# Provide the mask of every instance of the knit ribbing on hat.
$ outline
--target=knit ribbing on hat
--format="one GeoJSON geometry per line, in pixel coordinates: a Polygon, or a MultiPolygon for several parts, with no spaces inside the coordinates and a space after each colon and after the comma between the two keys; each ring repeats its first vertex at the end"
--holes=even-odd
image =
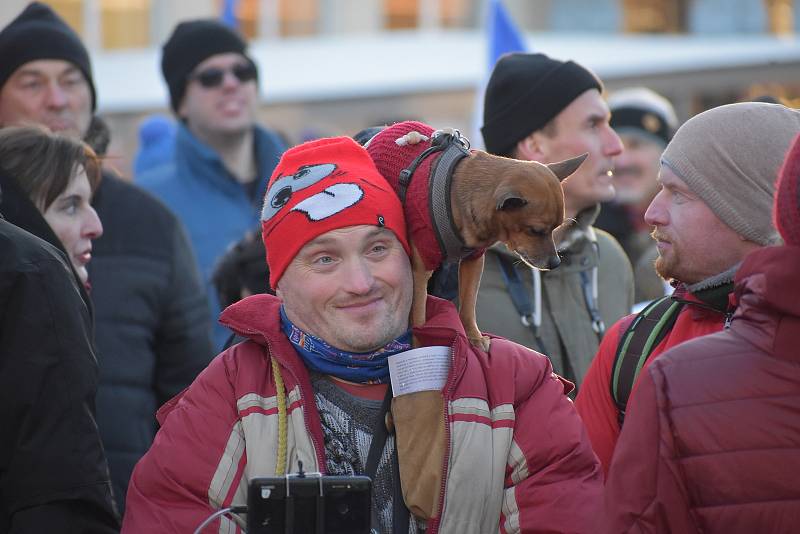
{"type": "Polygon", "coordinates": [[[775,180],[789,144],[800,129],[800,112],[781,105],[751,102],[726,105],[711,109],[692,118],[679,128],[662,156],[662,163],[674,171],[709,207],[721,221],[745,238],[761,245],[769,245],[778,242],[778,235],[772,223],[772,207],[775,180]]]}
{"type": "Polygon", "coordinates": [[[163,76],[169,88],[171,107],[177,113],[187,85],[189,76],[192,72],[201,62],[214,55],[226,53],[238,53],[244,56],[255,65],[246,53],[247,44],[238,33],[214,18],[180,22],[162,48],[162,58],[161,67],[163,76]]]}
{"type": "Polygon", "coordinates": [[[517,142],[543,127],[573,101],[587,90],[594,89],[602,92],[602,83],[592,72],[572,61],[562,62],[541,54],[512,53],[502,56],[495,66],[487,86],[484,103],[484,124],[481,130],[487,151],[496,155],[509,156],[517,142]]]}
{"type": "Polygon", "coordinates": [[[37,2],[32,2],[0,32],[0,89],[19,67],[32,61],[49,59],[62,60],[72,63],[82,72],[90,88],[92,101],[92,111],[96,106],[96,94],[92,76],[90,59],[87,51],[76,32],[71,28],[47,5],[37,2]]]}
{"type": "Polygon", "coordinates": [[[262,211],[262,236],[266,250],[272,288],[277,288],[281,277],[298,252],[310,241],[330,231],[352,226],[365,225],[384,227],[392,231],[410,256],[403,209],[397,194],[380,174],[365,149],[348,137],[319,139],[299,145],[284,153],[269,182],[262,211]]]}
{"type": "Polygon", "coordinates": [[[800,246],[800,134],[794,140],[781,169],[776,187],[774,211],[775,224],[786,245],[800,246]]]}

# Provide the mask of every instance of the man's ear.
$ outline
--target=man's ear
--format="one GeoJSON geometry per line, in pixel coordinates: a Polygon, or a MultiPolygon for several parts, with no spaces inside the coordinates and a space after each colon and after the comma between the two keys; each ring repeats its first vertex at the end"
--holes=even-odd
{"type": "Polygon", "coordinates": [[[533,132],[518,142],[516,146],[516,150],[515,154],[517,159],[528,161],[543,161],[545,155],[542,144],[541,134],[538,132],[533,132]]]}

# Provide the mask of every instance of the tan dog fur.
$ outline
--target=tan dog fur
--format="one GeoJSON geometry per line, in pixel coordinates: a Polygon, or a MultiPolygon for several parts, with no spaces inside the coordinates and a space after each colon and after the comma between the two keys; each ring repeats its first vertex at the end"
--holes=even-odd
{"type": "MultiPolygon", "coordinates": [[[[564,222],[564,199],[560,181],[574,172],[586,158],[586,154],[566,161],[547,165],[494,156],[482,151],[473,151],[458,163],[452,177],[450,194],[452,217],[458,233],[467,248],[483,249],[501,241],[520,254],[521,260],[537,268],[549,269],[560,264],[552,232],[564,222]]],[[[401,483],[405,502],[411,512],[419,518],[428,519],[438,516],[443,464],[446,450],[446,432],[444,400],[441,391],[421,391],[393,398],[389,424],[395,431],[401,483]]],[[[459,315],[470,342],[485,351],[489,351],[489,337],[483,336],[478,327],[475,310],[484,261],[484,255],[462,260],[459,266],[459,315]]],[[[412,239],[413,300],[410,319],[413,326],[420,326],[425,323],[427,285],[433,271],[426,270],[422,256],[412,239]]],[[[395,141],[399,144],[415,144],[429,139],[415,131],[395,141]]]]}
{"type": "MultiPolygon", "coordinates": [[[[522,260],[536,268],[551,269],[560,264],[552,232],[564,222],[564,199],[560,181],[576,171],[588,154],[549,165],[494,156],[482,151],[474,151],[455,166],[450,193],[453,220],[459,234],[468,248],[486,248],[500,241],[519,254],[522,260]]],[[[459,314],[468,338],[473,345],[488,352],[490,339],[478,329],[475,307],[485,258],[481,256],[462,260],[459,266],[459,314]]],[[[411,314],[412,326],[424,325],[427,287],[432,271],[426,270],[421,256],[412,240],[412,265],[414,289],[411,314]]]]}

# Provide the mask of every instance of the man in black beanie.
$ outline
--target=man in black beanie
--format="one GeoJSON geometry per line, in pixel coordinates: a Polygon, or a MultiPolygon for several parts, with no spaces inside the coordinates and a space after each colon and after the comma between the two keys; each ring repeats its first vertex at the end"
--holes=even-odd
{"type": "MultiPolygon", "coordinates": [[[[115,497],[122,513],[128,480],[136,462],[149,447],[156,432],[155,409],[190,384],[211,359],[210,319],[199,275],[186,234],[177,218],[154,197],[105,170],[92,203],[104,226],[103,236],[94,241],[89,273],[96,325],[95,336],[99,373],[96,401],[98,426],[108,460],[115,497]]],[[[42,124],[57,132],[87,141],[101,156],[108,141],[107,128],[94,114],[96,101],[89,54],[77,34],[47,5],[33,1],[0,32],[0,127],[34,123],[42,124]]],[[[58,530],[57,526],[40,530],[58,530]]]]}
{"type": "MultiPolygon", "coordinates": [[[[261,204],[267,181],[285,148],[283,139],[274,132],[256,124],[258,97],[258,69],[247,51],[247,45],[240,35],[217,20],[199,19],[179,23],[164,45],[161,66],[169,91],[172,110],[180,120],[176,134],[173,159],[167,164],[149,170],[136,177],[136,182],[164,201],[186,225],[206,287],[212,317],[216,318],[222,309],[212,279],[216,264],[228,249],[259,223],[261,204]]],[[[215,322],[213,335],[216,348],[221,350],[231,332],[215,322]]]]}
{"type": "Polygon", "coordinates": [[[602,96],[603,84],[591,71],[572,61],[560,61],[541,54],[514,53],[503,56],[495,66],[486,90],[482,132],[487,150],[493,154],[525,160],[549,163],[588,153],[589,157],[563,185],[567,222],[558,233],[561,266],[551,272],[528,268],[501,244],[488,250],[477,306],[481,328],[521,343],[549,356],[556,372],[580,384],[608,324],[629,313],[633,300],[633,281],[630,263],[618,243],[608,234],[592,227],[601,202],[613,199],[612,171],[615,157],[622,152],[621,140],[609,126],[610,112],[602,96]]]}

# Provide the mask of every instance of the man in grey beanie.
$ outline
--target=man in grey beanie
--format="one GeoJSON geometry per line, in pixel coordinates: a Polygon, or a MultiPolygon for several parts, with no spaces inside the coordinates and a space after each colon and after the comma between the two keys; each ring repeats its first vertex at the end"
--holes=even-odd
{"type": "Polygon", "coordinates": [[[731,305],[734,275],[745,256],[758,248],[779,243],[779,236],[773,225],[771,213],[775,180],[790,142],[800,130],[800,112],[778,104],[740,103],[713,108],[692,118],[679,129],[662,156],[659,177],[660,190],[645,213],[645,221],[655,228],[653,235],[658,247],[657,272],[675,286],[674,294],[655,301],[641,312],[618,321],[603,340],[576,401],[576,406],[585,423],[596,453],[607,472],[628,404],[640,371],[669,348],[690,339],[718,331],[730,325],[735,310],[731,305]]]}
{"type": "Polygon", "coordinates": [[[505,337],[548,355],[556,373],[580,385],[607,326],[630,312],[633,301],[633,278],[630,264],[623,250],[611,235],[592,226],[599,211],[599,203],[613,199],[612,169],[622,149],[620,138],[609,125],[610,112],[602,96],[602,83],[590,70],[572,61],[561,61],[542,54],[513,53],[503,56],[496,64],[487,87],[482,132],[487,150],[497,155],[544,163],[551,163],[588,152],[588,157],[577,171],[563,183],[566,221],[557,239],[561,265],[553,271],[539,271],[524,264],[501,243],[488,249],[477,304],[478,321],[482,329],[505,337]]]}

